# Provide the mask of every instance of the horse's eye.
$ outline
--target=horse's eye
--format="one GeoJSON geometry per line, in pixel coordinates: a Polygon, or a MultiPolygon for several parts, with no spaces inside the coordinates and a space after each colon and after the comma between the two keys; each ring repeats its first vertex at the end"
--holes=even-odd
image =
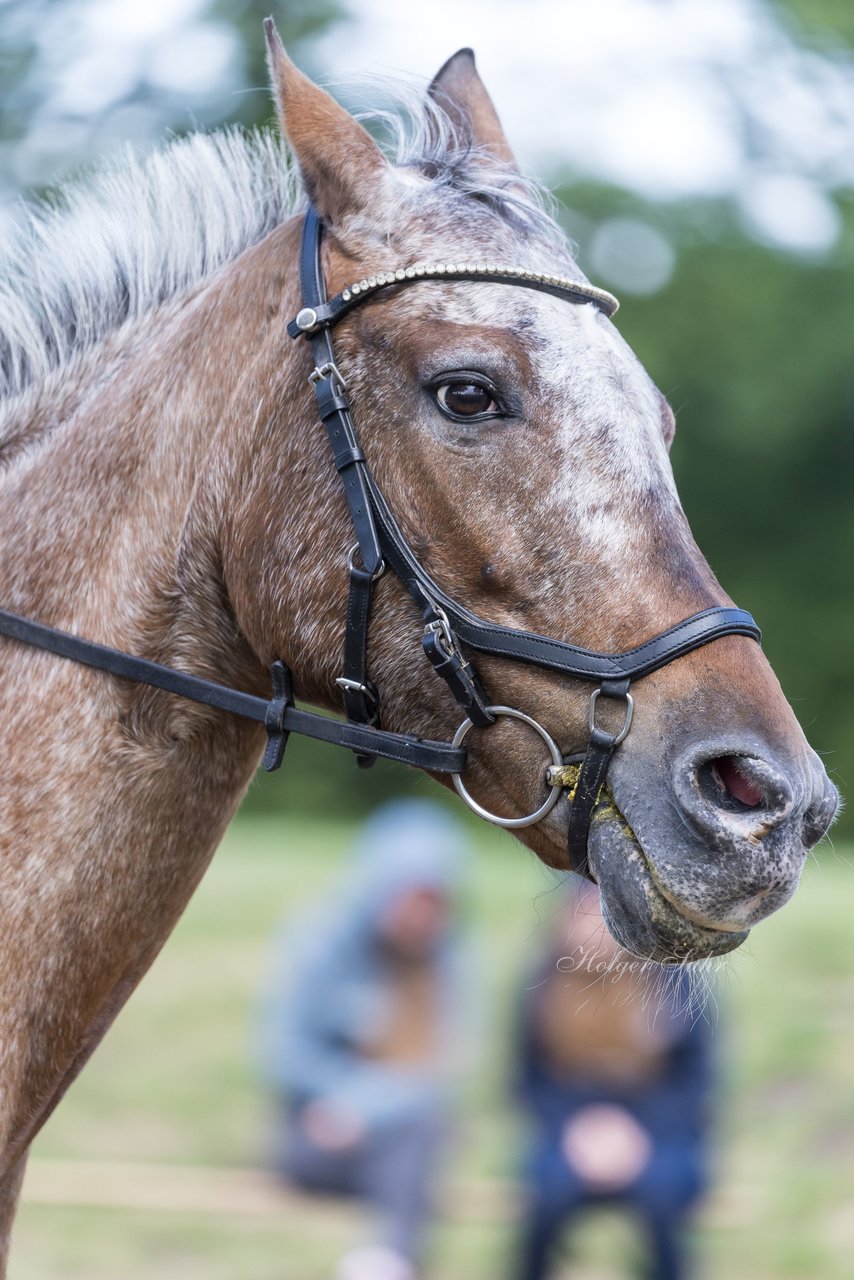
{"type": "Polygon", "coordinates": [[[450,416],[457,418],[471,418],[497,415],[501,411],[492,393],[487,387],[470,380],[460,380],[441,384],[436,390],[436,397],[441,408],[450,416]]]}

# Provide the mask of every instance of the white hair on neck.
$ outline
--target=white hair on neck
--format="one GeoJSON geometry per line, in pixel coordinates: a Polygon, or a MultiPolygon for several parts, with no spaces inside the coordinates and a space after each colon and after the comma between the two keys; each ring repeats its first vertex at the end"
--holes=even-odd
{"type": "MultiPolygon", "coordinates": [[[[52,199],[20,207],[0,248],[0,398],[10,401],[122,326],[185,292],[264,237],[305,203],[298,176],[284,143],[271,133],[228,128],[211,134],[194,134],[170,141],[141,158],[130,147],[109,164],[60,188],[52,199]]],[[[378,125],[395,166],[418,170],[429,181],[471,197],[526,235],[533,233],[567,244],[548,208],[544,189],[477,147],[466,133],[420,86],[371,79],[371,91],[385,96],[388,106],[360,115],[378,125]]]]}
{"type": "Polygon", "coordinates": [[[275,135],[227,129],[210,135],[196,134],[172,141],[141,158],[130,149],[88,179],[63,186],[54,200],[22,208],[0,252],[0,396],[10,397],[37,383],[80,351],[90,347],[123,324],[188,289],[259,240],[299,206],[300,194],[284,148],[275,135]]]}

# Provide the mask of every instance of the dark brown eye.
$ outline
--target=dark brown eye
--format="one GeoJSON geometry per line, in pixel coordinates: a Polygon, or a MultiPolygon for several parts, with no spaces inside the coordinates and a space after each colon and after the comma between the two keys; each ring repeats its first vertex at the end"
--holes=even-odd
{"type": "Polygon", "coordinates": [[[471,381],[461,380],[442,384],[437,388],[436,395],[440,406],[449,414],[455,417],[470,418],[498,414],[500,410],[491,392],[484,386],[471,381]]]}

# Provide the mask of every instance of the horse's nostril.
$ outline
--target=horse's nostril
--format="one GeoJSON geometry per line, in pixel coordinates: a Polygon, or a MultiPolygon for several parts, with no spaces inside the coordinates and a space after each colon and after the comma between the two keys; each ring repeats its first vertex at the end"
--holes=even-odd
{"type": "Polygon", "coordinates": [[[706,762],[711,775],[711,780],[720,790],[726,799],[748,809],[755,809],[763,805],[765,798],[763,791],[748,775],[746,763],[741,757],[729,755],[716,758],[706,762]]]}
{"type": "Polygon", "coordinates": [[[693,752],[676,771],[677,792],[687,810],[703,825],[716,825],[729,814],[736,819],[751,815],[777,824],[785,818],[792,808],[793,794],[791,783],[781,768],[769,758],[764,758],[758,752],[712,749],[707,746],[693,752]]]}
{"type": "Polygon", "coordinates": [[[677,761],[674,771],[675,792],[685,814],[699,830],[716,834],[731,829],[751,838],[760,837],[787,822],[797,804],[796,793],[799,776],[793,768],[788,773],[770,752],[763,751],[759,744],[744,744],[744,750],[733,740],[697,744],[677,761]]]}

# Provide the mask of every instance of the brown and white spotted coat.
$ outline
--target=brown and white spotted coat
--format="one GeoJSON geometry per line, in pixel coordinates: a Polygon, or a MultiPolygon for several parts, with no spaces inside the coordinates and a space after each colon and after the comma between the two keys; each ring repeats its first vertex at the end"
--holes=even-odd
{"type": "MultiPolygon", "coordinates": [[[[309,352],[284,334],[297,306],[298,217],[282,215],[199,268],[149,290],[148,299],[53,362],[45,333],[9,339],[4,359],[11,386],[0,428],[0,604],[53,625],[262,694],[273,657],[292,666],[300,696],[337,709],[349,524],[306,379],[309,352]]],[[[447,591],[484,616],[602,650],[624,650],[700,608],[728,601],[693,542],[677,497],[667,455],[673,416],[617,331],[595,308],[493,284],[429,283],[372,302],[339,325],[336,343],[363,444],[382,490],[425,565],[447,591]],[[478,422],[451,422],[437,406],[435,386],[460,371],[490,382],[502,415],[478,422]]],[[[255,769],[263,743],[257,727],[4,641],[0,687],[0,1013],[0,1164],[7,1229],[28,1144],[160,948],[198,882],[255,769]]],[[[612,766],[613,795],[626,820],[597,822],[589,850],[610,925],[623,943],[648,956],[703,956],[727,950],[794,891],[806,850],[830,822],[837,800],[756,643],[728,637],[637,683],[635,728],[612,766]]],[[[359,124],[293,67],[273,35],[270,56],[283,125],[309,193],[328,225],[325,266],[331,291],[372,272],[423,260],[494,260],[565,275],[580,275],[556,229],[530,200],[468,51],[454,56],[438,76],[424,117],[441,135],[429,163],[393,167],[359,124]]],[[[459,713],[421,657],[417,614],[395,581],[381,579],[371,629],[371,664],[388,728],[447,738],[459,713]]],[[[493,658],[478,664],[492,696],[534,715],[568,752],[583,743],[589,690],[539,670],[493,658]]],[[[486,803],[505,812],[530,810],[543,776],[539,744],[502,723],[474,741],[469,786],[486,803]]],[[[565,802],[522,837],[552,866],[565,862],[565,802]]],[[[217,152],[219,168],[246,160],[234,138],[217,152]]]]}

